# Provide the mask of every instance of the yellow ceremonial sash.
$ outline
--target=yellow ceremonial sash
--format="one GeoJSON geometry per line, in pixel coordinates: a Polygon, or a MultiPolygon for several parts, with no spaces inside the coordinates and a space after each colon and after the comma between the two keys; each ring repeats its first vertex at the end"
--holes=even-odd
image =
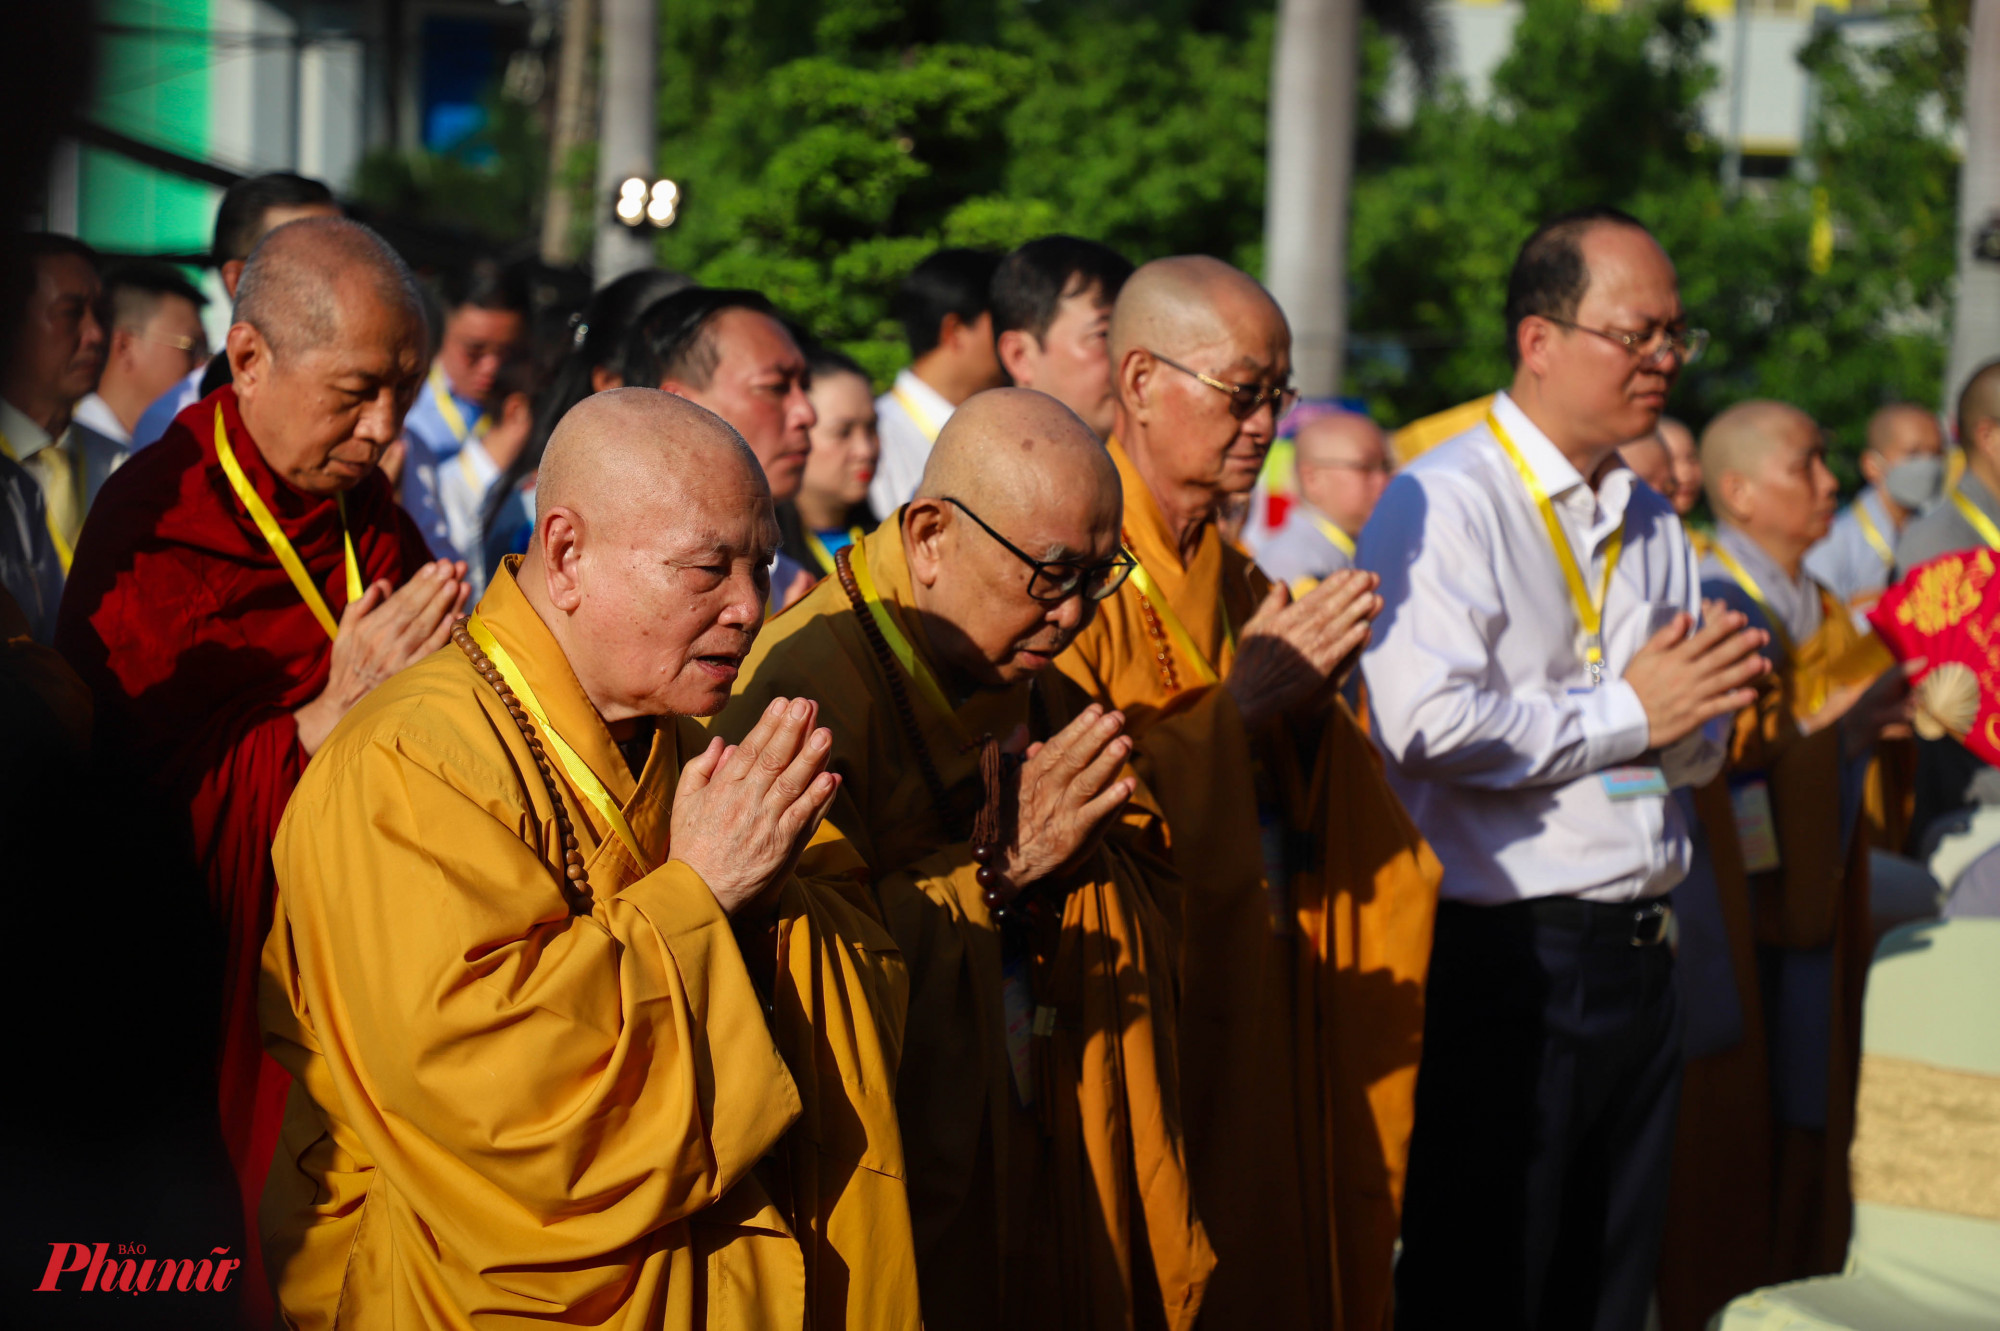
{"type": "Polygon", "coordinates": [[[1968,499],[1958,487],[1954,486],[1950,491],[1950,498],[1964,519],[1972,526],[1989,548],[2000,549],[2000,528],[1968,499]]]}
{"type": "MultiPolygon", "coordinates": [[[[305,603],[331,638],[337,637],[338,624],[321,593],[285,533],[244,474],[228,440],[222,408],[218,402],[215,413],[215,443],[218,460],[232,488],[305,603]]],[[[361,599],[364,589],[355,548],[345,515],[344,494],[335,495],[343,532],[348,603],[361,599]]]]}
{"type": "Polygon", "coordinates": [[[901,405],[929,442],[934,444],[941,428],[941,423],[935,421],[932,417],[905,389],[899,385],[892,388],[891,397],[901,405]]]}
{"type": "MultiPolygon", "coordinates": [[[[1129,579],[1153,606],[1156,614],[1175,646],[1194,668],[1198,682],[1211,686],[1220,680],[1215,668],[1195,643],[1155,581],[1132,549],[1130,536],[1125,534],[1125,552],[1135,562],[1129,579]]],[[[1234,637],[1225,606],[1218,604],[1218,616],[1223,628],[1225,642],[1233,651],[1234,637]]]]}
{"type": "Polygon", "coordinates": [[[1552,502],[1531,467],[1493,411],[1487,411],[1485,421],[1515,467],[1541,515],[1586,638],[1586,662],[1593,687],[1603,682],[1602,616],[1616,565],[1622,553],[1624,526],[1623,519],[1608,541],[1602,583],[1594,600],[1590,594],[1586,580],[1552,502]]]}
{"type": "Polygon", "coordinates": [[[1325,538],[1343,552],[1351,560],[1355,555],[1356,549],[1355,539],[1316,511],[1307,510],[1307,515],[1325,538]]]}
{"type": "Polygon", "coordinates": [[[934,673],[902,632],[875,589],[865,553],[859,543],[849,547],[848,566],[870,615],[899,664],[928,702],[944,716],[956,722],[956,713],[934,673]]]}
{"type": "MultiPolygon", "coordinates": [[[[440,415],[458,443],[463,446],[470,437],[481,437],[489,427],[488,416],[483,410],[469,426],[454,398],[438,363],[434,362],[429,373],[429,383],[440,415]]],[[[468,473],[468,481],[474,478],[468,473]]],[[[478,489],[475,482],[474,493],[478,489]]]]}
{"type": "Polygon", "coordinates": [[[1854,509],[1858,524],[1864,537],[1887,568],[1893,568],[1895,561],[1894,551],[1862,503],[1857,499],[1854,509]]]}
{"type": "Polygon", "coordinates": [[[1717,541],[1708,552],[1730,573],[1732,577],[1757,606],[1767,620],[1771,630],[1788,658],[1795,656],[1794,645],[1788,631],[1772,607],[1758,581],[1717,541]]]}
{"type": "MultiPolygon", "coordinates": [[[[804,527],[804,536],[809,549],[826,576],[834,576],[838,570],[833,554],[826,546],[816,531],[808,527],[804,527]]],[[[860,526],[850,528],[850,548],[857,548],[864,533],[860,526]]]]}
{"type": "Polygon", "coordinates": [[[643,875],[654,867],[642,852],[622,809],[593,769],[555,729],[526,676],[492,634],[476,611],[467,619],[468,632],[507,681],[524,708],[529,712],[564,768],[573,786],[596,808],[631,855],[643,875]]]}
{"type": "MultiPolygon", "coordinates": [[[[62,571],[66,576],[72,567],[74,552],[72,546],[64,537],[56,521],[53,508],[45,502],[44,507],[45,525],[57,554],[62,571]]],[[[79,491],[78,508],[82,508],[80,491],[82,460],[74,457],[69,459],[72,483],[79,491]]],[[[4,432],[0,432],[0,454],[17,463],[21,461],[4,432]]],[[[48,447],[56,447],[58,442],[52,439],[48,447]]]]}

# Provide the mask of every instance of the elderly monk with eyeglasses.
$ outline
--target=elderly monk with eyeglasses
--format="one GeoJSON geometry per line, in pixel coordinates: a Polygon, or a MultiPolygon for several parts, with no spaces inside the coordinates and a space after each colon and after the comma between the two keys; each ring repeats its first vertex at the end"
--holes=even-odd
{"type": "Polygon", "coordinates": [[[1139,566],[1057,664],[1095,699],[1127,715],[1137,770],[1161,803],[1181,878],[1181,1071],[1194,1199],[1218,1255],[1205,1313],[1216,1326],[1377,1327],[1385,1321],[1422,1020],[1422,999],[1439,867],[1386,784],[1374,752],[1338,693],[1380,608],[1372,574],[1338,571],[1296,602],[1218,534],[1217,509],[1254,484],[1280,417],[1291,403],[1289,326],[1271,296],[1249,276],[1213,258],[1185,256],[1144,265],[1121,290],[1110,333],[1120,408],[1109,451],[1122,483],[1124,544],[1139,566]]]}
{"type": "Polygon", "coordinates": [[[1121,550],[1119,477],[1093,432],[1060,401],[1035,391],[1002,388],[969,397],[940,431],[915,499],[837,557],[836,572],[768,628],[745,665],[746,682],[716,724],[731,739],[755,723],[771,696],[818,698],[842,784],[828,817],[866,861],[865,884],[911,970],[910,1012],[898,1087],[925,1325],[937,1329],[1191,1327],[1214,1259],[1193,1210],[1180,1127],[1175,1037],[1179,896],[1158,804],[1131,772],[1123,719],[1048,668],[1132,569],[1121,550]]]}

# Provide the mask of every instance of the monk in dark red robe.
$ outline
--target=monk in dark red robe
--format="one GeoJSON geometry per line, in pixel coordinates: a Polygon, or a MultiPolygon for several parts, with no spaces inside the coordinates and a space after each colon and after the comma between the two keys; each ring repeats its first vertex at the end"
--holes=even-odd
{"type": "Polygon", "coordinates": [[[391,672],[442,644],[464,599],[463,564],[428,561],[427,547],[374,464],[395,437],[427,363],[426,330],[413,279],[391,249],[367,228],[335,218],[281,226],[264,240],[244,270],[227,347],[235,381],[183,411],[160,442],[139,453],[104,486],[78,546],[60,617],[57,645],[93,693],[97,750],[109,765],[185,812],[188,845],[204,875],[221,947],[218,1111],[247,1216],[241,1298],[246,1320],[268,1328],[273,1308],[256,1247],[256,1213],[281,1120],[288,1078],[262,1050],[256,1003],[260,953],[273,913],[272,837],[307,760],[349,708],[391,672]]]}

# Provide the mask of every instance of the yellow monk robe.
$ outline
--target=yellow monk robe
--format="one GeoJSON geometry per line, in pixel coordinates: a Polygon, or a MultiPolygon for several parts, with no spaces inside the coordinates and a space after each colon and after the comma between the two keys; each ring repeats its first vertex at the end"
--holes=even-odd
{"type": "MultiPolygon", "coordinates": [[[[773,696],[814,696],[834,737],[833,765],[844,781],[829,818],[868,863],[872,890],[911,972],[912,998],[898,1090],[926,1323],[934,1331],[971,1327],[1094,1328],[1193,1324],[1214,1258],[1193,1210],[1180,1131],[1174,1036],[1177,880],[1166,860],[1159,812],[1142,789],[1097,851],[1061,883],[1075,888],[1024,942],[1032,961],[1011,992],[1044,1015],[1015,1041],[1030,1070],[1032,1106],[1023,1107],[1010,1061],[1001,932],[984,902],[967,841],[971,815],[982,797],[976,740],[1026,724],[1038,739],[1053,734],[1089,704],[1073,684],[1054,672],[1008,689],[975,693],[948,713],[898,665],[886,667],[835,576],[765,629],[729,707],[711,725],[733,740],[749,729],[773,696]],[[921,731],[921,752],[892,700],[892,669],[921,731]],[[940,811],[922,764],[933,763],[950,814],[940,811]]],[[[853,548],[897,630],[933,679],[938,665],[916,613],[897,514],[853,548]]],[[[814,871],[817,848],[799,870],[814,871]]]]}
{"type": "Polygon", "coordinates": [[[770,937],[768,1001],[714,896],[687,865],[668,862],[671,803],[681,765],[707,743],[693,721],[663,722],[637,781],[520,587],[509,559],[481,601],[479,615],[538,696],[550,719],[619,802],[649,873],[553,761],[590,877],[589,914],[573,914],[558,886],[561,846],[547,789],[516,723],[452,644],[383,684],[347,717],[307,770],[278,835],[279,914],[266,946],[262,1013],[269,1048],[295,1079],[262,1213],[265,1249],[283,1310],[294,1327],[340,1327],[915,1328],[918,1299],[893,1095],[907,980],[891,940],[863,909],[826,885],[787,881],[770,937]]]}
{"type": "MultiPolygon", "coordinates": [[[[1289,718],[1251,736],[1227,690],[1203,681],[1201,665],[1174,638],[1136,575],[1108,602],[1057,665],[1099,700],[1126,710],[1137,744],[1135,764],[1166,812],[1175,862],[1183,878],[1181,1046],[1182,1093],[1195,1200],[1219,1258],[1206,1306],[1210,1324],[1376,1328],[1385,1322],[1408,1146],[1439,865],[1387,785],[1378,756],[1345,706],[1335,701],[1308,726],[1289,718]],[[1263,844],[1283,844],[1291,880],[1268,892],[1263,844]],[[1280,816],[1260,835],[1259,800],[1280,816]]],[[[1126,541],[1214,676],[1226,676],[1235,656],[1232,626],[1246,623],[1268,588],[1263,575],[1209,526],[1186,567],[1148,489],[1115,439],[1109,446],[1123,483],[1126,541]]]]}
{"type": "Polygon", "coordinates": [[[1409,423],[1394,432],[1390,437],[1391,450],[1399,466],[1405,466],[1432,448],[1480,424],[1489,409],[1494,395],[1489,394],[1409,423]]]}
{"type": "MultiPolygon", "coordinates": [[[[1838,725],[1802,735],[1798,719],[1816,712],[1834,687],[1872,679],[1894,663],[1884,646],[1823,589],[1821,629],[1787,656],[1774,633],[1774,672],[1761,684],[1757,701],[1735,718],[1726,770],[1695,796],[1713,863],[1743,1023],[1743,1040],[1732,1048],[1686,1063],[1658,1292],[1666,1331],[1697,1331],[1730,1298],[1767,1284],[1841,1269],[1851,1221],[1847,1169],[1858,1067],[1862,986],[1874,942],[1870,919],[1866,822],[1841,839],[1843,763],[1838,725]],[[1774,1074],[1765,998],[1782,950],[1830,948],[1825,1130],[1782,1124],[1773,1110],[1774,1074]],[[1755,849],[1755,829],[1740,836],[1730,790],[1750,778],[1765,782],[1780,861],[1776,869],[1752,873],[1744,856],[1755,849]]],[[[1753,626],[1770,627],[1753,606],[1753,626]]]]}

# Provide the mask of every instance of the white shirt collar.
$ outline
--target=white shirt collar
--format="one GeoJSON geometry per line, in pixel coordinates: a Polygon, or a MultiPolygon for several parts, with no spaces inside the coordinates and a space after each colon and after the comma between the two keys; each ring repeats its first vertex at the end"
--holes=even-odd
{"type": "Polygon", "coordinates": [[[4,433],[18,461],[24,461],[53,442],[52,437],[37,423],[20,411],[4,398],[0,398],[0,433],[4,433]]]}
{"type": "Polygon", "coordinates": [[[1546,494],[1562,508],[1583,509],[1587,500],[1591,529],[1614,527],[1623,520],[1636,478],[1629,468],[1613,463],[1595,492],[1561,451],[1503,389],[1495,395],[1492,410],[1520,452],[1546,494]],[[1577,500],[1569,499],[1571,492],[1582,490],[1577,500]]]}
{"type": "Polygon", "coordinates": [[[905,393],[918,403],[940,427],[951,415],[956,408],[936,390],[917,376],[908,367],[898,372],[894,384],[895,389],[905,393]]]}
{"type": "Polygon", "coordinates": [[[95,391],[80,400],[74,412],[74,421],[117,443],[129,445],[131,436],[107,402],[95,391]]]}

